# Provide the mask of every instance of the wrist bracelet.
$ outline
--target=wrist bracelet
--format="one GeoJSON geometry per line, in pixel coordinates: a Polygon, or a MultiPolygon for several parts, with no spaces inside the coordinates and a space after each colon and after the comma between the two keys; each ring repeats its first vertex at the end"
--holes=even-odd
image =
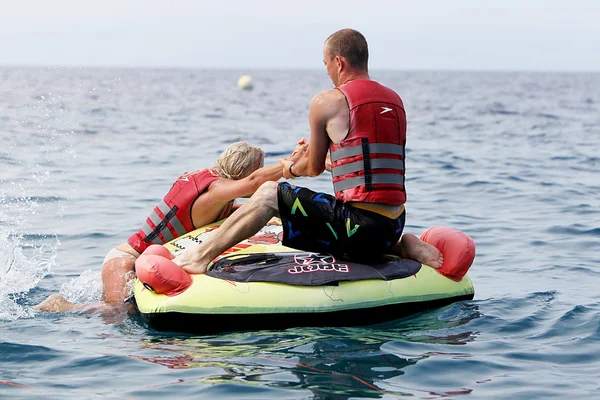
{"type": "Polygon", "coordinates": [[[293,175],[291,176],[298,178],[296,177],[300,177],[300,176],[293,173],[292,168],[295,164],[295,162],[294,162],[292,163],[291,163],[288,170],[289,170],[290,175],[293,175]]]}

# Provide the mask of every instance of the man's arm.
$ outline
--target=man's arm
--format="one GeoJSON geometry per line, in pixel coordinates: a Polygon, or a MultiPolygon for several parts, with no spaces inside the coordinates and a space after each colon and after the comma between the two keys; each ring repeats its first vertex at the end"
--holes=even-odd
{"type": "Polygon", "coordinates": [[[314,96],[311,102],[309,109],[310,140],[308,146],[308,151],[296,162],[288,160],[281,160],[283,176],[287,179],[292,179],[299,176],[307,176],[314,177],[319,175],[325,170],[326,164],[326,156],[328,151],[330,140],[326,128],[329,118],[337,112],[337,100],[332,98],[330,91],[314,96]]]}

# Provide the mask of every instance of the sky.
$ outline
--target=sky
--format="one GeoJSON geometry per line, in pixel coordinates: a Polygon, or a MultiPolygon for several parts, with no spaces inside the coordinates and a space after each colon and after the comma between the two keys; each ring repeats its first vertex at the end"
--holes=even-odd
{"type": "Polygon", "coordinates": [[[316,69],[322,67],[322,48],[324,40],[336,30],[349,27],[362,31],[370,45],[370,69],[418,70],[481,70],[600,71],[600,0],[371,0],[365,1],[265,0],[0,0],[0,66],[102,66],[131,67],[316,69]]]}

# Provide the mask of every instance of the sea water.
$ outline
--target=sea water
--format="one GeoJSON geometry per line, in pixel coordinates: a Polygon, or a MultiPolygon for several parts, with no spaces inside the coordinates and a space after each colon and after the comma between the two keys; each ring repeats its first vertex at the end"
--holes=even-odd
{"type": "MultiPolygon", "coordinates": [[[[332,86],[324,71],[270,71],[121,69],[1,68],[0,73],[0,398],[212,398],[249,399],[464,398],[592,398],[600,396],[600,138],[600,74],[586,73],[372,71],[371,77],[396,90],[404,99],[408,118],[406,231],[419,234],[432,225],[457,227],[475,239],[478,253],[470,272],[476,291],[474,299],[374,326],[341,328],[301,328],[201,336],[155,332],[137,317],[106,314],[52,314],[36,312],[31,307],[57,291],[72,301],[86,303],[100,300],[100,266],[106,253],[140,227],[147,214],[181,173],[209,166],[228,144],[244,139],[265,149],[267,165],[287,156],[301,137],[308,137],[307,110],[312,96],[332,86]],[[253,91],[239,91],[235,81],[244,73],[253,75],[255,87],[253,91]]],[[[330,175],[298,179],[295,183],[331,193],[330,175]]]]}

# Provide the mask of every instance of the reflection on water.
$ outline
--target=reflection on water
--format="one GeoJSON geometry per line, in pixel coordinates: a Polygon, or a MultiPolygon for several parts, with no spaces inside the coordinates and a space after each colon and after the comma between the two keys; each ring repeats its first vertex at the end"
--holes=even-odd
{"type": "MultiPolygon", "coordinates": [[[[265,387],[276,389],[297,390],[299,396],[309,396],[319,399],[379,398],[385,397],[412,396],[417,392],[431,396],[447,396],[451,394],[417,389],[401,379],[407,369],[433,357],[469,358],[469,353],[432,351],[432,345],[462,345],[475,339],[477,334],[468,329],[469,322],[481,316],[475,304],[458,303],[441,310],[427,312],[385,324],[369,327],[324,329],[297,328],[280,332],[268,331],[245,333],[236,333],[204,337],[167,337],[163,336],[141,341],[141,352],[130,356],[163,366],[169,369],[196,369],[204,375],[193,382],[199,384],[223,384],[265,387]],[[209,370],[218,371],[207,376],[209,370]]],[[[452,392],[452,395],[467,394],[472,390],[465,388],[452,392]]]]}

